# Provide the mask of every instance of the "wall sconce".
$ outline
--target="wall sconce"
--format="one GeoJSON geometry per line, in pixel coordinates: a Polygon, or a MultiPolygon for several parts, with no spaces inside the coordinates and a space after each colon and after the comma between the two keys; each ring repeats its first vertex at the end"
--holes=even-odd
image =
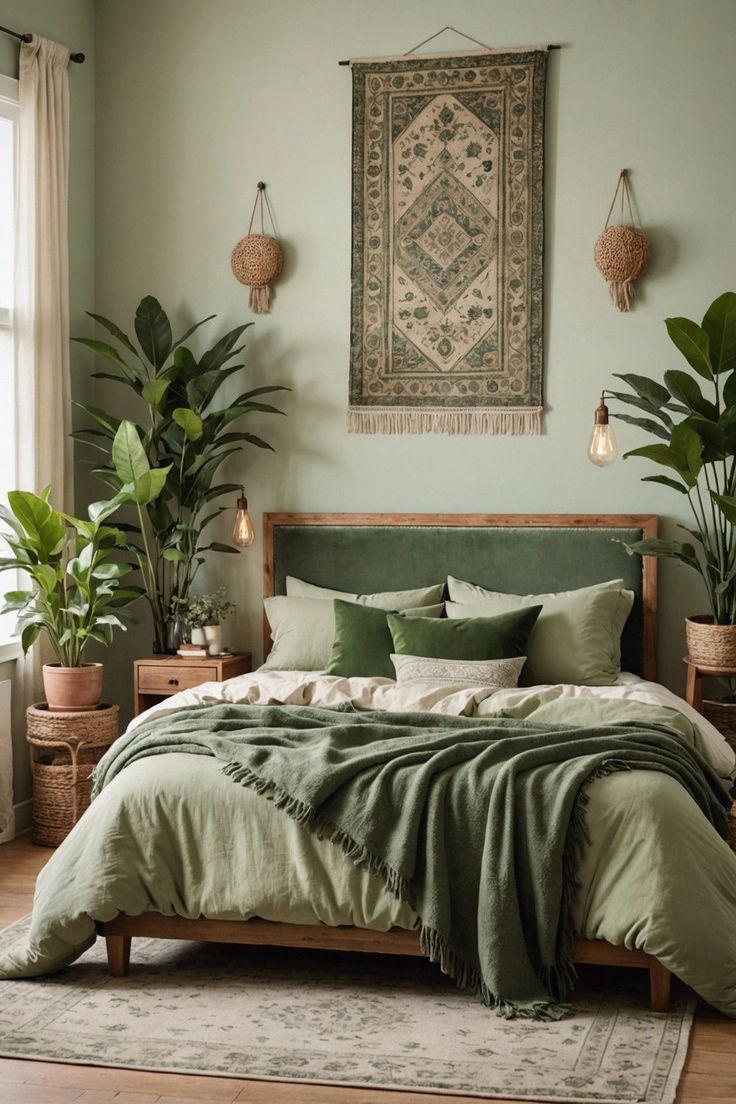
{"type": "Polygon", "coordinates": [[[232,538],[235,545],[242,548],[248,548],[254,541],[255,537],[255,533],[252,521],[248,512],[248,503],[245,495],[244,488],[241,488],[241,496],[237,499],[236,512],[232,538]]]}
{"type": "Polygon", "coordinates": [[[604,390],[601,395],[601,401],[594,414],[594,423],[588,447],[588,458],[595,466],[604,467],[612,463],[617,458],[617,449],[612,428],[609,422],[609,412],[605,401],[606,393],[604,390]]]}

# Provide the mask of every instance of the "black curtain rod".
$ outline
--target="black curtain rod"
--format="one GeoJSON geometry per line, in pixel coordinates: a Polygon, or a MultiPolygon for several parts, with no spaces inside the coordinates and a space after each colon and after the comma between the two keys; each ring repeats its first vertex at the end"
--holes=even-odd
{"type": "MultiPolygon", "coordinates": [[[[4,33],[21,41],[27,43],[32,41],[33,36],[29,33],[20,33],[1,26],[0,27],[0,32],[4,33]]],[[[85,59],[85,53],[77,52],[75,53],[70,53],[70,61],[82,64],[85,59]]]]}
{"type": "MultiPolygon", "coordinates": [[[[549,44],[547,48],[550,50],[557,50],[563,47],[559,44],[549,44]]],[[[350,58],[345,60],[340,60],[338,63],[339,66],[346,66],[350,65],[350,58]]]]}

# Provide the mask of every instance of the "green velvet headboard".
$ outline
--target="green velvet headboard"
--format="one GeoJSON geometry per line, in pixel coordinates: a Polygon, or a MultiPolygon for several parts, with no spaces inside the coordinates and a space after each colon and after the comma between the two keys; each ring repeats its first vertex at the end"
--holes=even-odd
{"type": "MultiPolygon", "coordinates": [[[[636,598],[622,638],[622,669],[656,679],[656,559],[629,556],[620,542],[657,536],[657,517],[652,515],[508,515],[298,514],[264,514],[264,595],[284,594],[287,574],[321,585],[358,593],[412,588],[441,582],[449,574],[496,590],[517,593],[538,593],[570,589],[622,577],[636,598]]],[[[267,653],[270,639],[266,623],[263,638],[267,653]]]]}

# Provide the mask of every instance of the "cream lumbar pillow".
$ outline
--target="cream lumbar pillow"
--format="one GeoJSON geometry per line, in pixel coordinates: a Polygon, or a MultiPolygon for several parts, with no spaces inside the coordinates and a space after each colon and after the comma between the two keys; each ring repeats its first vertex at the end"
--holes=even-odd
{"type": "MultiPolygon", "coordinates": [[[[264,599],[264,606],[271,630],[273,646],[261,670],[325,671],[329,665],[335,634],[335,622],[334,601],[311,597],[290,596],[274,596],[264,599]]],[[[423,606],[400,610],[407,616],[431,617],[440,618],[445,607],[441,603],[433,606],[423,606]]]]}
{"type": "Polygon", "coordinates": [[[547,594],[521,595],[493,591],[449,576],[447,584],[451,601],[446,603],[447,617],[453,619],[492,615],[532,604],[541,604],[543,608],[527,642],[528,664],[523,676],[525,684],[547,684],[612,685],[620,674],[620,637],[634,601],[634,595],[620,579],[574,590],[547,594]]]}
{"type": "Polygon", "coordinates": [[[407,590],[359,594],[322,587],[288,575],[286,581],[286,596],[342,600],[389,611],[404,610],[436,605],[442,602],[444,594],[444,582],[433,586],[407,590]]]}
{"type": "Polygon", "coordinates": [[[526,661],[526,656],[492,660],[454,660],[392,654],[391,659],[396,672],[396,681],[400,683],[421,681],[444,685],[453,684],[476,686],[497,690],[516,688],[521,671],[526,661]]]}

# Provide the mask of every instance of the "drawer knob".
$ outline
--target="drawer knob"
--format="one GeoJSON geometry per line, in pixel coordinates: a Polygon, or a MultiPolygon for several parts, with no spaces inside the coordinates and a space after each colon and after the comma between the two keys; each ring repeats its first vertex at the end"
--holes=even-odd
{"type": "Polygon", "coordinates": [[[170,678],[169,681],[169,685],[175,686],[179,686],[178,685],[179,680],[176,678],[170,678]]]}

